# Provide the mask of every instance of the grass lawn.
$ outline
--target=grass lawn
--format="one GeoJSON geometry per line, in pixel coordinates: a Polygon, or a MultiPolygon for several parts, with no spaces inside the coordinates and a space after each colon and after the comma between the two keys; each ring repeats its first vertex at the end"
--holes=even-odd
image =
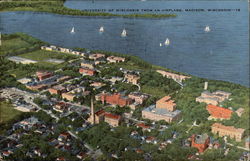
{"type": "Polygon", "coordinates": [[[10,103],[4,102],[0,102],[0,123],[2,123],[10,120],[16,117],[16,116],[21,114],[22,112],[19,111],[14,109],[12,105],[10,103]]]}
{"type": "Polygon", "coordinates": [[[23,48],[30,47],[31,45],[25,41],[20,38],[12,38],[14,39],[6,40],[2,40],[2,45],[0,49],[0,55],[5,54],[3,53],[14,51],[18,49],[23,48]]]}

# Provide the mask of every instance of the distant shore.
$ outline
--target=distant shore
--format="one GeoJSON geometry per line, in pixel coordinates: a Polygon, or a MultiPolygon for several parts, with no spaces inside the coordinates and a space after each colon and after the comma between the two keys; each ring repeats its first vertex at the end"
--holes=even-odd
{"type": "Polygon", "coordinates": [[[89,12],[73,9],[68,8],[64,6],[64,0],[58,0],[46,1],[38,0],[36,1],[11,1],[1,2],[0,5],[0,12],[7,11],[26,11],[45,12],[59,14],[63,15],[82,16],[94,16],[113,17],[132,18],[172,18],[178,16],[175,14],[125,14],[127,15],[120,14],[116,14],[100,12],[89,12]]]}

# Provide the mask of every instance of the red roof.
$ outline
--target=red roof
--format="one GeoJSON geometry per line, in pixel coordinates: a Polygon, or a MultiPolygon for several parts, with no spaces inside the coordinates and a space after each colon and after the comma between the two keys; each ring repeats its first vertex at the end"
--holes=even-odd
{"type": "Polygon", "coordinates": [[[233,112],[232,110],[217,106],[209,104],[206,108],[211,116],[215,118],[228,119],[232,118],[231,117],[232,112],[233,112]]]}
{"type": "Polygon", "coordinates": [[[111,118],[112,119],[116,119],[116,120],[120,119],[120,116],[118,115],[113,114],[109,113],[105,113],[105,117],[111,118]]]}
{"type": "Polygon", "coordinates": [[[98,116],[105,113],[105,111],[103,110],[98,110],[100,111],[96,111],[95,114],[96,115],[98,116]]]}
{"type": "Polygon", "coordinates": [[[151,127],[149,126],[148,126],[143,123],[138,123],[137,126],[143,128],[147,128],[147,129],[151,127]]]}

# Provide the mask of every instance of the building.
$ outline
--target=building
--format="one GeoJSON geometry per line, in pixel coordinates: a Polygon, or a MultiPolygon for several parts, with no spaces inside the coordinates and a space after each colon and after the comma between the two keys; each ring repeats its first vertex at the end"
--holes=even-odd
{"type": "Polygon", "coordinates": [[[242,108],[240,108],[235,111],[238,116],[241,117],[244,112],[244,109],[242,108]]]}
{"type": "Polygon", "coordinates": [[[230,119],[233,111],[232,110],[217,106],[210,104],[208,104],[206,108],[210,115],[209,119],[230,119]]]}
{"type": "Polygon", "coordinates": [[[192,135],[191,140],[191,147],[197,148],[199,152],[199,153],[203,153],[209,146],[210,140],[209,136],[206,134],[202,134],[204,135],[192,135]]]}
{"type": "Polygon", "coordinates": [[[53,108],[54,110],[59,112],[63,112],[68,108],[68,104],[67,104],[63,102],[58,102],[58,104],[57,102],[53,108]]]}
{"type": "Polygon", "coordinates": [[[196,98],[196,102],[203,102],[207,104],[217,105],[221,102],[222,102],[230,97],[231,93],[226,92],[222,91],[216,91],[212,93],[209,92],[209,91],[205,91],[200,94],[202,95],[196,98]]]}
{"type": "Polygon", "coordinates": [[[143,104],[143,103],[149,96],[149,95],[138,92],[133,92],[129,94],[128,97],[132,99],[137,103],[139,104],[143,104]]]}
{"type": "Polygon", "coordinates": [[[119,125],[121,121],[121,116],[119,115],[117,115],[109,113],[105,113],[105,120],[104,121],[106,122],[111,126],[115,127],[119,126],[119,125]]]}
{"type": "Polygon", "coordinates": [[[53,76],[53,73],[52,73],[48,71],[37,71],[36,74],[37,78],[38,76],[39,81],[41,81],[45,79],[49,78],[53,76]]]}
{"type": "Polygon", "coordinates": [[[247,137],[245,140],[245,148],[250,149],[250,137],[247,137]]]}
{"type": "Polygon", "coordinates": [[[167,109],[168,111],[172,111],[171,112],[176,110],[176,105],[173,100],[172,101],[170,96],[166,96],[162,98],[156,102],[156,107],[159,108],[167,109]]]}
{"type": "Polygon", "coordinates": [[[90,84],[90,86],[95,87],[97,89],[102,87],[106,85],[105,84],[100,82],[94,82],[90,84]]]}
{"type": "Polygon", "coordinates": [[[75,97],[76,97],[76,95],[70,92],[66,92],[68,93],[62,93],[62,98],[67,100],[73,102],[75,97]]]}
{"type": "Polygon", "coordinates": [[[72,77],[70,76],[63,76],[59,78],[55,81],[59,82],[63,82],[68,80],[72,77]]]}
{"type": "Polygon", "coordinates": [[[80,68],[79,71],[80,74],[92,76],[97,72],[93,69],[83,68],[80,68]]]}
{"type": "Polygon", "coordinates": [[[81,67],[85,68],[94,69],[95,67],[95,66],[94,62],[85,60],[84,59],[81,63],[81,67]]]}
{"type": "Polygon", "coordinates": [[[96,53],[95,54],[91,54],[89,55],[89,59],[97,60],[103,58],[105,58],[105,55],[104,54],[96,53]]]}
{"type": "Polygon", "coordinates": [[[91,99],[91,111],[89,119],[88,117],[88,122],[90,122],[92,124],[99,124],[99,123],[104,121],[105,113],[106,112],[102,109],[95,112],[94,109],[93,99],[92,101],[91,99]]]}
{"type": "Polygon", "coordinates": [[[168,72],[161,70],[157,70],[158,74],[159,73],[164,77],[166,77],[174,80],[178,82],[181,82],[189,78],[191,78],[191,77],[178,74],[173,74],[175,73],[168,72]]]}
{"type": "Polygon", "coordinates": [[[32,90],[39,91],[47,88],[48,86],[45,84],[39,84],[35,85],[26,85],[27,88],[32,90]]]}
{"type": "Polygon", "coordinates": [[[125,62],[125,58],[113,56],[109,56],[108,58],[107,56],[107,61],[110,63],[114,63],[125,62]]]}
{"type": "Polygon", "coordinates": [[[135,74],[133,74],[127,73],[129,74],[125,74],[125,78],[127,81],[128,82],[134,84],[138,84],[138,80],[141,78],[137,75],[135,74]]]}
{"type": "Polygon", "coordinates": [[[27,64],[33,64],[38,62],[30,59],[28,59],[16,56],[11,56],[13,57],[10,57],[7,59],[16,63],[27,64]]]}
{"type": "Polygon", "coordinates": [[[152,120],[156,121],[165,120],[165,121],[170,123],[170,122],[178,120],[181,116],[181,112],[180,110],[176,110],[176,104],[171,100],[169,99],[172,97],[166,96],[156,102],[156,105],[152,105],[142,110],[142,116],[143,118],[152,120]]]}
{"type": "Polygon", "coordinates": [[[49,89],[50,94],[56,94],[60,95],[65,92],[66,92],[66,88],[61,85],[57,85],[55,86],[54,86],[50,88],[49,89]]]}
{"type": "Polygon", "coordinates": [[[103,104],[106,103],[108,103],[112,105],[118,105],[122,107],[125,106],[127,106],[133,103],[132,99],[131,99],[127,97],[122,95],[123,94],[117,93],[113,94],[107,93],[103,93],[101,96],[101,100],[103,104]]]}
{"type": "Polygon", "coordinates": [[[242,138],[244,134],[245,129],[240,128],[236,128],[232,126],[225,126],[219,123],[215,123],[211,126],[212,130],[212,133],[217,134],[221,137],[225,136],[229,136],[232,139],[234,139],[239,142],[242,138]]]}

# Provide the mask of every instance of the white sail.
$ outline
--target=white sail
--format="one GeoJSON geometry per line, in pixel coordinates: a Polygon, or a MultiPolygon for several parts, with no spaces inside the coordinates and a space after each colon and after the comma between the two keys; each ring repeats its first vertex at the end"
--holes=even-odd
{"type": "Polygon", "coordinates": [[[125,29],[124,28],[121,34],[122,37],[126,37],[126,33],[127,34],[125,29]]]}
{"type": "Polygon", "coordinates": [[[211,30],[209,26],[206,26],[204,30],[206,32],[210,32],[211,30]]]}
{"type": "Polygon", "coordinates": [[[162,45],[162,43],[160,43],[160,48],[162,45]]]}
{"type": "Polygon", "coordinates": [[[167,38],[164,44],[166,45],[166,46],[170,44],[170,40],[167,38]]]}
{"type": "Polygon", "coordinates": [[[99,32],[104,32],[104,27],[102,25],[99,30],[99,32]]]}
{"type": "Polygon", "coordinates": [[[73,33],[75,33],[74,27],[73,27],[70,32],[73,33]]]}

